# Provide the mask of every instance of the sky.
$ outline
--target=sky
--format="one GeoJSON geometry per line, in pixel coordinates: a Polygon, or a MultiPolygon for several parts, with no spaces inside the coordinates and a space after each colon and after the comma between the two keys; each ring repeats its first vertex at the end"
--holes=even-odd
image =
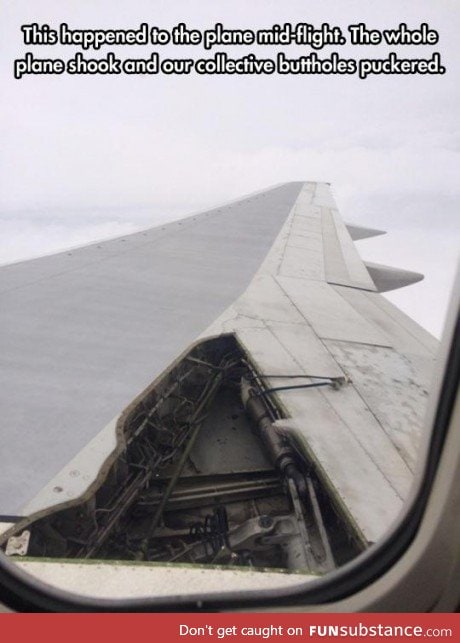
{"type": "MultiPolygon", "coordinates": [[[[390,0],[386,2],[326,0],[183,1],[45,0],[3,0],[0,27],[0,79],[3,99],[0,105],[0,264],[21,260],[69,247],[142,229],[283,181],[322,180],[330,182],[343,219],[389,231],[387,235],[358,243],[363,258],[425,273],[425,281],[387,296],[436,336],[440,336],[456,264],[459,241],[460,152],[458,32],[460,28],[460,4],[454,0],[390,0]],[[447,73],[442,76],[376,76],[363,81],[355,77],[325,76],[145,76],[27,76],[20,80],[13,79],[13,60],[32,50],[37,57],[73,57],[77,47],[26,47],[19,26],[34,22],[55,27],[65,21],[72,28],[137,28],[142,21],[168,29],[180,22],[196,28],[210,28],[218,21],[230,28],[262,28],[285,22],[331,23],[342,27],[364,21],[371,28],[392,28],[405,21],[413,29],[425,21],[441,34],[438,46],[394,48],[408,57],[429,57],[434,50],[440,51],[447,73]]],[[[343,56],[365,55],[368,48],[342,48],[343,56]]],[[[195,55],[197,50],[165,48],[170,55],[195,55]]],[[[258,48],[224,48],[231,55],[242,55],[258,48]]],[[[134,54],[130,48],[115,47],[120,58],[134,54]]],[[[311,53],[308,48],[291,47],[289,55],[311,53]]],[[[149,55],[153,47],[136,48],[135,56],[149,55]]],[[[113,46],[91,53],[91,57],[104,56],[113,46]]],[[[372,55],[389,53],[388,47],[376,47],[372,55]]],[[[264,56],[273,55],[280,48],[263,48],[264,56]]],[[[317,54],[327,56],[336,48],[328,48],[317,54]]]]}

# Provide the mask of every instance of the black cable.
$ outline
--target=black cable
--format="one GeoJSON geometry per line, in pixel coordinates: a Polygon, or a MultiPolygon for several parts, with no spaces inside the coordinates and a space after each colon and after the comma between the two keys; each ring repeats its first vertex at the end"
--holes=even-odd
{"type": "Polygon", "coordinates": [[[332,380],[331,376],[321,376],[302,374],[290,375],[282,374],[278,375],[274,374],[264,374],[262,375],[255,375],[250,378],[250,380],[270,378],[291,379],[302,379],[309,378],[313,379],[332,380]]]}
{"type": "Polygon", "coordinates": [[[302,389],[319,387],[332,385],[334,383],[331,381],[327,382],[321,382],[302,385],[298,385],[277,387],[272,388],[259,391],[259,392],[255,393],[255,396],[264,396],[270,394],[274,392],[285,390],[302,389]]]}

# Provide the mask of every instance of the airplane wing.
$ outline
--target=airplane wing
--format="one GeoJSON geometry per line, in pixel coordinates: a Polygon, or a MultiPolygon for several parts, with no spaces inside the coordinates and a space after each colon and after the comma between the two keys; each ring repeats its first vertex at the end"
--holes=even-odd
{"type": "MultiPolygon", "coordinates": [[[[338,391],[325,388],[310,391],[294,390],[279,391],[278,396],[289,414],[283,424],[293,429],[353,519],[368,542],[374,542],[383,534],[399,512],[408,494],[416,464],[423,416],[438,342],[427,332],[377,292],[377,285],[384,277],[374,280],[358,254],[345,225],[341,220],[327,184],[305,183],[289,216],[267,258],[246,292],[207,332],[236,332],[248,352],[257,363],[262,373],[280,374],[283,378],[270,378],[270,386],[282,386],[287,376],[302,373],[326,377],[347,377],[348,383],[338,391]]],[[[388,281],[394,274],[393,286],[400,287],[419,279],[421,275],[379,266],[382,276],[387,269],[389,276],[382,289],[387,290],[388,281]]]]}
{"type": "Polygon", "coordinates": [[[0,405],[2,409],[2,448],[0,454],[0,514],[18,514],[32,497],[145,387],[158,375],[220,314],[243,292],[263,260],[296,200],[302,184],[292,182],[187,218],[123,237],[0,268],[0,290],[2,302],[0,317],[0,350],[3,366],[0,372],[0,405]]]}
{"type": "MultiPolygon", "coordinates": [[[[337,514],[357,547],[364,547],[380,538],[399,514],[412,482],[437,341],[379,293],[423,278],[416,273],[362,262],[353,240],[381,233],[343,223],[327,183],[300,182],[283,184],[202,213],[129,236],[2,268],[2,374],[3,446],[0,458],[0,513],[25,527],[32,516],[42,518],[58,508],[81,503],[106,483],[113,464],[155,416],[157,441],[162,433],[158,425],[172,410],[158,411],[159,405],[171,404],[171,390],[188,377],[196,378],[180,399],[175,397],[174,408],[190,408],[187,438],[191,443],[201,404],[199,395],[192,395],[204,373],[218,375],[233,369],[230,389],[237,387],[234,370],[240,369],[243,405],[265,441],[265,455],[260,457],[248,437],[238,437],[236,402],[220,399],[219,408],[229,410],[225,418],[214,411],[213,425],[189,447],[181,447],[200,476],[225,475],[234,495],[243,471],[257,491],[279,483],[269,480],[274,462],[290,492],[294,515],[305,492],[317,519],[316,535],[323,558],[340,558],[342,545],[323,538],[329,512],[337,514]],[[288,461],[301,469],[308,488],[288,468],[288,461]],[[192,362],[198,370],[190,376],[184,365],[192,362]],[[323,503],[323,517],[314,507],[323,503]]],[[[161,493],[179,505],[198,490],[160,488],[152,506],[161,506],[161,493]]],[[[145,535],[139,548],[145,553],[148,539],[145,535]]],[[[142,478],[143,489],[152,482],[142,478]]]]}

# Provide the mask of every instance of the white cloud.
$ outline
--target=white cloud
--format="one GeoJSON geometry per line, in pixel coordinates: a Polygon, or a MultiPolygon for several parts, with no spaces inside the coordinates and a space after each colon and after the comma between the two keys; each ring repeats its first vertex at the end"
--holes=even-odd
{"type": "MultiPolygon", "coordinates": [[[[458,223],[459,111],[458,60],[459,7],[457,3],[423,0],[393,0],[383,3],[301,0],[244,2],[240,0],[158,2],[139,0],[123,3],[101,0],[96,3],[45,1],[34,3],[17,0],[6,4],[1,21],[2,49],[0,75],[5,100],[1,107],[0,221],[4,243],[0,261],[17,259],[145,227],[159,218],[174,217],[284,180],[319,179],[331,181],[344,217],[404,233],[406,254],[390,253],[405,266],[417,269],[413,262],[438,275],[432,293],[447,293],[449,278],[443,284],[442,275],[451,274],[451,253],[445,251],[445,239],[454,240],[458,223]],[[322,77],[210,77],[196,78],[27,77],[18,82],[12,78],[12,59],[28,49],[21,44],[20,24],[34,21],[54,25],[64,20],[74,27],[135,27],[143,20],[162,26],[184,21],[191,26],[209,26],[219,20],[230,26],[265,26],[284,21],[319,23],[328,20],[345,28],[349,23],[363,21],[374,27],[391,27],[404,20],[415,26],[426,20],[441,32],[439,48],[449,72],[443,77],[377,77],[364,82],[354,78],[322,77]],[[430,266],[429,244],[411,245],[416,235],[429,235],[440,267],[430,266]]],[[[414,300],[411,309],[428,327],[439,328],[439,321],[432,321],[433,307],[420,312],[414,300]]],[[[42,47],[43,56],[59,50],[42,47]]]]}

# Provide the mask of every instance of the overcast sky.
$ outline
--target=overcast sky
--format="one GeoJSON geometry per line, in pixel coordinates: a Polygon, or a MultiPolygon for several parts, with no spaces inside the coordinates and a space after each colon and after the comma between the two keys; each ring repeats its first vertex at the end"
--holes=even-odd
{"type": "MultiPolygon", "coordinates": [[[[425,272],[426,281],[389,296],[433,333],[439,335],[454,271],[459,243],[459,56],[460,4],[455,0],[328,1],[214,0],[161,1],[63,0],[4,0],[0,30],[2,99],[0,109],[1,162],[0,169],[0,220],[2,237],[0,263],[22,259],[97,239],[130,232],[279,182],[299,179],[331,181],[343,219],[389,230],[389,235],[359,243],[363,258],[425,272]],[[72,28],[136,28],[143,22],[169,28],[182,21],[191,27],[212,27],[216,21],[233,28],[262,28],[285,22],[333,23],[345,29],[349,23],[365,22],[372,28],[393,28],[403,21],[415,28],[425,21],[441,33],[438,47],[403,48],[406,57],[428,57],[438,49],[449,72],[441,77],[375,77],[363,81],[353,77],[313,76],[104,77],[28,76],[19,81],[13,79],[13,59],[33,50],[37,57],[73,56],[78,48],[27,47],[22,43],[21,24],[36,22],[54,27],[65,21],[72,28]]],[[[98,57],[113,49],[120,57],[150,55],[151,46],[134,50],[112,46],[90,55],[98,57]]],[[[343,48],[343,56],[364,55],[365,49],[343,48]]],[[[235,56],[256,50],[248,48],[228,51],[235,56]]],[[[310,49],[292,48],[289,53],[308,54],[310,49]]],[[[174,54],[189,55],[191,51],[182,48],[174,54]]],[[[278,51],[263,48],[264,55],[278,51]]],[[[323,57],[336,47],[318,53],[323,57]]],[[[375,50],[386,55],[388,48],[375,50]]]]}

